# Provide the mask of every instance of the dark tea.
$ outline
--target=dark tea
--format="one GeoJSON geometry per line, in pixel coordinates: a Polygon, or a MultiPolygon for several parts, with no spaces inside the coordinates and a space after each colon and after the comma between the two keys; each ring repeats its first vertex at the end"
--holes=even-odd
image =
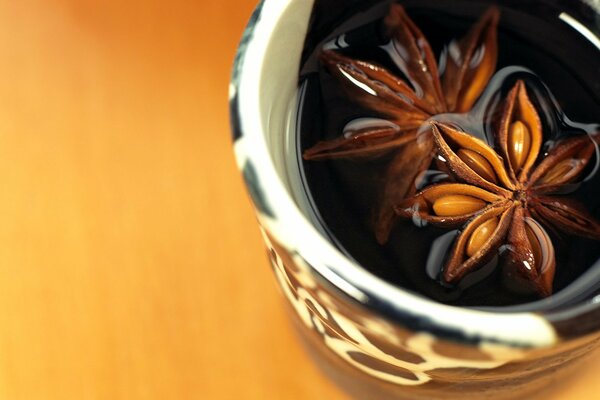
{"type": "Polygon", "coordinates": [[[543,299],[568,287],[600,259],[600,187],[598,147],[600,140],[600,59],[594,37],[568,15],[548,8],[530,9],[527,1],[353,1],[317,0],[305,45],[299,84],[298,148],[303,160],[301,167],[314,212],[331,239],[342,251],[373,273],[394,284],[446,304],[480,307],[510,306],[543,299]],[[335,7],[344,10],[333,17],[329,10],[335,7]]]}

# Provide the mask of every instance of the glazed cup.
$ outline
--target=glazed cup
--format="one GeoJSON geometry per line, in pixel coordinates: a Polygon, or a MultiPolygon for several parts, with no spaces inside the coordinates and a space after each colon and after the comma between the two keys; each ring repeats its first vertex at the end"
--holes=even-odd
{"type": "MultiPolygon", "coordinates": [[[[343,254],[326,236],[307,210],[294,137],[286,134],[294,130],[300,59],[313,5],[313,0],[265,0],[258,5],[243,36],[235,63],[230,90],[230,103],[235,155],[254,206],[275,275],[296,326],[306,347],[329,376],[356,398],[375,399],[517,398],[537,393],[574,368],[598,344],[600,324],[600,298],[594,290],[586,289],[576,304],[534,313],[523,306],[496,312],[449,306],[426,299],[383,281],[343,254]]],[[[563,2],[547,0],[547,5],[572,18],[580,29],[598,42],[598,3],[582,1],[563,2]]],[[[586,279],[600,281],[599,268],[592,268],[586,279]]]]}

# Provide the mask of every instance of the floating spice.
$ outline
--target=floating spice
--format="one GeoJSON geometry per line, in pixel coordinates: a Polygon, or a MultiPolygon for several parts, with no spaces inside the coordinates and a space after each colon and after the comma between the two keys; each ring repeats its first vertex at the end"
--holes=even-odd
{"type": "Polygon", "coordinates": [[[569,138],[559,142],[544,156],[540,156],[543,137],[540,119],[528,96],[524,83],[519,80],[506,99],[502,117],[494,138],[498,152],[476,137],[440,123],[432,123],[432,131],[438,156],[443,159],[456,183],[432,184],[416,195],[403,201],[395,210],[404,218],[417,218],[445,228],[463,227],[456,240],[444,268],[443,278],[448,284],[460,281],[465,275],[482,267],[494,257],[503,244],[507,246],[504,252],[507,275],[517,283],[527,285],[542,297],[550,296],[556,267],[552,241],[543,226],[600,241],[600,224],[582,206],[563,195],[557,196],[553,194],[564,193],[564,186],[579,179],[595,153],[596,147],[592,137],[585,135],[569,138]]]}
{"type": "Polygon", "coordinates": [[[351,98],[365,107],[385,116],[393,125],[370,126],[332,140],[320,142],[304,152],[305,160],[314,160],[347,157],[367,157],[403,147],[390,164],[385,182],[375,232],[379,242],[386,243],[394,220],[393,204],[414,190],[413,180],[429,165],[433,142],[431,137],[423,137],[417,142],[417,133],[429,118],[435,115],[450,112],[465,112],[471,109],[495,70],[497,55],[497,29],[499,14],[497,7],[489,9],[462,40],[452,44],[451,50],[443,54],[442,63],[446,67],[440,76],[433,52],[426,38],[400,5],[393,4],[385,21],[395,55],[396,64],[408,81],[406,82],[384,68],[373,63],[351,59],[332,51],[324,51],[321,55],[321,61],[340,82],[351,98]]]}

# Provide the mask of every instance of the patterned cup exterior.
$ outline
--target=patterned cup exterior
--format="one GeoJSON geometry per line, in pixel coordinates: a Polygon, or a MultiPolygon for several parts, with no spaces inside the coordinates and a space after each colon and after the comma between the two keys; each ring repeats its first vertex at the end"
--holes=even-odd
{"type": "MultiPolygon", "coordinates": [[[[291,92],[296,82],[289,78],[289,70],[297,70],[302,41],[296,37],[306,29],[312,5],[310,0],[265,0],[257,8],[243,37],[235,64],[231,88],[231,117],[236,157],[254,206],[276,279],[290,309],[292,317],[308,350],[332,379],[358,398],[452,399],[457,398],[512,398],[538,392],[557,380],[557,374],[565,374],[596,345],[599,339],[600,308],[594,303],[550,314],[526,312],[498,314],[446,306],[423,299],[386,284],[348,260],[309,223],[297,207],[277,172],[269,148],[273,143],[265,139],[268,124],[260,116],[268,106],[271,93],[291,92]],[[290,56],[272,63],[278,53],[270,47],[285,41],[290,56]],[[284,36],[291,17],[295,22],[294,36],[284,36]],[[304,28],[298,26],[299,15],[305,17],[304,28]],[[277,83],[278,67],[284,83],[277,83]]],[[[272,102],[281,101],[273,96],[272,102]]]]}
{"type": "Polygon", "coordinates": [[[563,375],[571,371],[567,367],[575,361],[590,353],[600,339],[596,334],[542,348],[527,348],[483,341],[467,342],[421,330],[419,320],[398,324],[355,302],[328,284],[297,251],[282,246],[267,229],[260,227],[277,282],[290,308],[298,329],[311,352],[326,372],[344,388],[359,398],[455,399],[459,396],[466,398],[486,398],[492,396],[497,399],[528,395],[548,388],[557,378],[557,368],[563,375]]]}

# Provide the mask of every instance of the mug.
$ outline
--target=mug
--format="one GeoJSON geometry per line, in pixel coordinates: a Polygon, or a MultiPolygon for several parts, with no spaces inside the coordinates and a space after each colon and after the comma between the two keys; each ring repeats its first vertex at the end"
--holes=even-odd
{"type": "MultiPolygon", "coordinates": [[[[600,268],[593,267],[570,287],[578,293],[576,302],[554,307],[561,292],[539,303],[534,310],[527,306],[508,307],[501,312],[444,305],[392,285],[364,269],[339,249],[311,214],[303,184],[294,132],[297,115],[299,69],[304,42],[314,5],[314,0],[264,0],[256,8],[240,43],[230,86],[230,106],[235,155],[254,206],[275,275],[296,326],[309,351],[328,375],[354,397],[372,399],[438,399],[515,398],[537,393],[577,367],[577,363],[596,346],[600,337],[600,289],[589,286],[589,282],[600,282],[600,268]]],[[[579,29],[600,49],[599,3],[592,1],[530,0],[529,4],[543,3],[545,12],[571,18],[574,29],[579,29]]],[[[340,13],[345,5],[358,1],[339,2],[340,13]]],[[[375,6],[383,2],[369,1],[375,6]]]]}

